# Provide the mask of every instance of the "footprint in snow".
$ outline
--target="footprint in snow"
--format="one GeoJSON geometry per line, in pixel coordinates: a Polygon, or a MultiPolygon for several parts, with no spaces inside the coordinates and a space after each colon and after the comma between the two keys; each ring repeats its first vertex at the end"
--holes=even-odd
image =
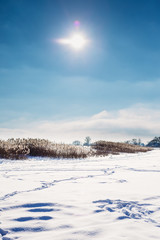
{"type": "Polygon", "coordinates": [[[154,211],[148,209],[148,206],[151,206],[151,204],[142,204],[137,201],[129,201],[117,200],[105,199],[107,200],[103,200],[93,201],[94,204],[98,204],[97,207],[98,209],[95,210],[94,213],[107,212],[111,212],[109,213],[115,212],[119,214],[120,216],[117,217],[117,220],[132,219],[138,220],[142,219],[146,222],[156,223],[157,228],[160,224],[150,217],[154,212],[154,211]]]}

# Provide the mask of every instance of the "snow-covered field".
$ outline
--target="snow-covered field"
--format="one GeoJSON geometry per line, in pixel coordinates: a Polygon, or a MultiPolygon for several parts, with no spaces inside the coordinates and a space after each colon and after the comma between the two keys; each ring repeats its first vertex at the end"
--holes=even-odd
{"type": "Polygon", "coordinates": [[[103,158],[95,158],[75,160],[57,160],[33,158],[25,161],[20,161],[0,160],[0,239],[7,240],[11,239],[28,240],[32,239],[37,240],[87,240],[91,239],[102,240],[143,240],[160,239],[160,150],[154,150],[148,153],[128,154],[122,154],[118,156],[110,156],[103,158]]]}

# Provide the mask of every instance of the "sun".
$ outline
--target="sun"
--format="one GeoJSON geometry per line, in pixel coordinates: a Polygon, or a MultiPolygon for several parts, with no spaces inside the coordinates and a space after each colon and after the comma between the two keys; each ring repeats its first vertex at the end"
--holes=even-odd
{"type": "Polygon", "coordinates": [[[80,33],[76,33],[72,35],[70,36],[72,37],[59,39],[56,41],[60,44],[67,45],[74,49],[75,50],[83,50],[86,46],[88,41],[84,36],[84,35],[80,33]]]}
{"type": "Polygon", "coordinates": [[[72,36],[69,42],[70,42],[70,46],[75,49],[79,50],[84,48],[86,44],[87,41],[86,40],[83,36],[84,35],[76,34],[72,36]]]}

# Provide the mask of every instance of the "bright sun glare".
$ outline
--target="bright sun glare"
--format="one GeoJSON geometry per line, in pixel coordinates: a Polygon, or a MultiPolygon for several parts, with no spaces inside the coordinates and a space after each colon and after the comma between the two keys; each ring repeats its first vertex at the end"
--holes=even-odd
{"type": "Polygon", "coordinates": [[[81,49],[85,47],[86,41],[84,37],[81,35],[77,34],[75,35],[70,39],[70,43],[71,47],[75,48],[76,49],[81,49]]]}
{"type": "Polygon", "coordinates": [[[83,35],[82,34],[78,34],[78,33],[73,35],[69,38],[65,39],[58,39],[57,42],[61,44],[68,45],[74,49],[77,50],[81,50],[86,46],[87,42],[87,41],[83,35]]]}

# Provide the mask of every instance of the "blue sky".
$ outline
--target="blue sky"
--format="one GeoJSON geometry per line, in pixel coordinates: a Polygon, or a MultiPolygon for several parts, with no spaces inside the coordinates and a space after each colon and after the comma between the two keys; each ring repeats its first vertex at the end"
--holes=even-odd
{"type": "MultiPolygon", "coordinates": [[[[75,130],[71,140],[78,137],[82,139],[89,134],[94,138],[115,139],[138,137],[149,139],[159,134],[154,127],[155,126],[159,129],[160,96],[159,92],[160,86],[160,17],[159,13],[160,5],[159,0],[129,0],[88,0],[84,1],[62,0],[0,0],[0,121],[1,137],[24,136],[31,136],[34,131],[31,126],[39,126],[40,130],[36,129],[34,136],[45,137],[55,140],[49,133],[51,128],[59,141],[66,141],[69,135],[61,133],[62,122],[66,124],[66,132],[69,123],[76,124],[81,121],[75,130]],[[134,122],[128,126],[127,116],[123,121],[127,127],[122,126],[115,130],[115,126],[110,126],[111,132],[105,126],[100,130],[101,121],[91,128],[85,126],[86,122],[102,113],[106,112],[112,115],[112,120],[116,120],[122,110],[130,112],[132,110],[138,122],[139,114],[143,112],[143,119],[149,119],[147,126],[141,123],[139,127],[134,122]],[[65,37],[75,31],[74,21],[78,19],[81,23],[80,29],[90,41],[83,51],[75,52],[67,46],[58,45],[53,39],[65,37]],[[49,123],[48,130],[42,130],[43,123],[49,123]],[[59,132],[54,131],[54,124],[59,124],[59,132]],[[157,119],[156,125],[152,123],[157,119]],[[82,132],[78,129],[82,126],[82,132]]],[[[108,114],[104,117],[108,124],[108,114]]]]}

